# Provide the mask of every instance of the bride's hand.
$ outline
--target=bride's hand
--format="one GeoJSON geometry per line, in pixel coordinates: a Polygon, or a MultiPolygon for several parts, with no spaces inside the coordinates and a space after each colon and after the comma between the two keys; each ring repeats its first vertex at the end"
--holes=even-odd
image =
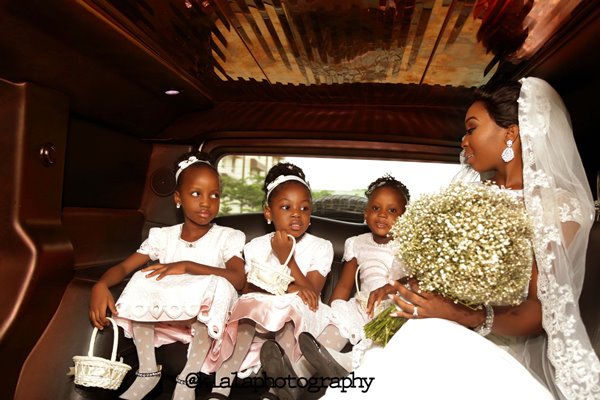
{"type": "Polygon", "coordinates": [[[420,289],[418,282],[414,279],[410,279],[407,286],[397,282],[391,283],[400,295],[390,295],[399,309],[394,315],[408,319],[439,318],[450,320],[471,328],[477,325],[472,324],[474,314],[478,313],[478,311],[456,303],[434,292],[427,292],[420,289]]]}

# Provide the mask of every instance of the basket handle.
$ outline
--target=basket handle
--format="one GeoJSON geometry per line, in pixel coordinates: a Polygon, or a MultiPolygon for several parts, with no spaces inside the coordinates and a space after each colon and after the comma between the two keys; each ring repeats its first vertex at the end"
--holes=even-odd
{"type": "Polygon", "coordinates": [[[360,292],[359,281],[359,272],[362,266],[369,265],[373,263],[377,264],[377,266],[385,270],[388,274],[389,276],[389,271],[388,269],[383,262],[380,261],[375,259],[370,259],[357,266],[355,277],[355,281],[356,289],[357,293],[360,292]]]}
{"type": "MultiPolygon", "coordinates": [[[[113,346],[111,356],[111,361],[115,362],[116,357],[118,342],[118,329],[115,321],[112,318],[108,317],[106,318],[111,322],[113,329],[113,346]]],[[[90,341],[88,352],[88,357],[93,357],[93,353],[96,336],[99,328],[95,327],[94,328],[90,341]]]]}
{"type": "Polygon", "coordinates": [[[288,256],[284,264],[283,265],[287,267],[288,264],[291,259],[292,255],[293,256],[296,245],[296,241],[295,238],[291,234],[287,234],[287,235],[292,241],[292,247],[288,256]]]}

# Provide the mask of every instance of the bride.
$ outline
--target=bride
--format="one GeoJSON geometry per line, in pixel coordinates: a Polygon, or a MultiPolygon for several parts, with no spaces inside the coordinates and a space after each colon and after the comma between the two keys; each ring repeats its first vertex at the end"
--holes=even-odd
{"type": "MultiPolygon", "coordinates": [[[[398,307],[397,316],[410,318],[384,348],[373,348],[366,352],[362,365],[340,381],[332,380],[324,399],[346,399],[361,396],[387,398],[396,391],[404,398],[447,399],[600,399],[600,362],[591,345],[580,316],[578,302],[583,282],[586,249],[594,211],[592,196],[573,136],[569,116],[558,94],[545,81],[535,78],[525,78],[517,82],[490,84],[479,88],[465,118],[466,133],[462,140],[464,168],[457,178],[461,180],[479,179],[478,171],[522,199],[534,224],[534,261],[528,292],[520,305],[473,310],[454,303],[436,294],[420,291],[416,281],[411,281],[410,288],[395,282],[390,291],[398,307]],[[358,385],[373,378],[369,387],[358,385]]],[[[317,369],[334,360],[316,341],[312,349],[305,342],[304,354],[317,369]]]]}

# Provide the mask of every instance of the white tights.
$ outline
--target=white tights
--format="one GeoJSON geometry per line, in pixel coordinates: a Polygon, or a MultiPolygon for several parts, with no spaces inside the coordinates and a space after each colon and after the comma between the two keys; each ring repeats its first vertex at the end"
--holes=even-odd
{"type": "MultiPolygon", "coordinates": [[[[154,323],[150,322],[137,322],[133,321],[132,328],[133,337],[137,352],[139,364],[139,373],[134,382],[120,397],[124,399],[136,400],[144,398],[160,381],[160,374],[150,376],[144,375],[158,372],[160,371],[156,361],[154,345],[154,323]]],[[[189,373],[199,373],[210,346],[210,340],[208,336],[206,325],[194,320],[192,324],[192,328],[194,335],[189,345],[187,362],[177,378],[184,383],[189,373]]],[[[178,383],[173,394],[173,399],[180,400],[187,400],[195,398],[195,387],[191,387],[185,384],[178,383]]]]}
{"type": "MultiPolygon", "coordinates": [[[[154,323],[144,322],[136,322],[134,321],[132,325],[132,331],[134,343],[136,347],[139,365],[138,373],[145,374],[160,372],[156,362],[154,346],[154,323]]],[[[160,374],[153,376],[137,376],[134,382],[119,398],[134,400],[141,399],[145,396],[157,385],[160,380],[160,374]]]]}
{"type": "Polygon", "coordinates": [[[352,352],[344,353],[339,352],[341,351],[349,341],[341,335],[338,328],[330,324],[323,331],[317,338],[317,339],[321,345],[325,346],[330,354],[346,371],[352,371],[352,352]]]}
{"type": "MultiPolygon", "coordinates": [[[[185,383],[189,374],[196,374],[196,377],[199,378],[200,370],[210,347],[211,341],[208,335],[207,328],[205,324],[195,321],[192,325],[193,336],[188,348],[188,356],[187,361],[183,369],[177,377],[177,382],[173,396],[173,400],[191,400],[195,399],[195,386],[189,386],[185,383]]],[[[196,382],[201,381],[197,378],[196,382]]]]}
{"type": "Polygon", "coordinates": [[[254,324],[244,320],[239,323],[238,327],[236,343],[231,357],[224,362],[216,372],[215,379],[215,386],[211,392],[220,393],[226,396],[230,395],[231,387],[232,386],[228,385],[219,386],[221,382],[233,382],[239,368],[242,362],[246,356],[250,348],[255,332],[255,328],[254,324]]]}

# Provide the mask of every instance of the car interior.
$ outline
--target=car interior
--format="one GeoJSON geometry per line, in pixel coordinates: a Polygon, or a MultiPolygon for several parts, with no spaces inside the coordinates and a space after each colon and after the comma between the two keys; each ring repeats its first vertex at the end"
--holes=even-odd
{"type": "MultiPolygon", "coordinates": [[[[132,340],[120,336],[117,356],[133,367],[118,391],[77,386],[67,374],[75,355],[87,354],[92,328],[87,315],[91,287],[108,268],[135,252],[152,227],[173,225],[183,221],[173,202],[175,162],[182,153],[198,149],[219,163],[226,157],[265,157],[271,161],[292,156],[458,164],[465,113],[475,88],[490,81],[535,76],[546,80],[560,93],[570,113],[574,134],[595,200],[599,196],[600,179],[595,106],[600,88],[598,68],[600,49],[600,6],[596,0],[346,0],[0,0],[0,173],[6,193],[0,197],[0,353],[5,357],[0,366],[0,391],[6,399],[115,399],[133,380],[138,361],[132,340]]],[[[323,211],[313,215],[309,232],[331,241],[336,255],[321,298],[326,303],[341,272],[345,238],[369,231],[362,219],[363,202],[338,194],[337,201],[319,204],[323,211]]],[[[580,311],[596,353],[600,352],[600,224],[596,200],[596,219],[590,235],[583,292],[579,298],[580,311]]],[[[186,345],[176,343],[156,349],[164,383],[154,398],[171,398],[175,377],[186,362],[186,345]]],[[[244,231],[247,241],[272,231],[260,210],[240,207],[241,211],[219,215],[214,222],[244,231]]],[[[107,357],[112,349],[112,336],[104,333],[96,339],[95,353],[107,357]]],[[[261,392],[235,387],[231,398],[258,399],[261,392]]],[[[110,288],[116,299],[126,283],[110,288]]],[[[256,161],[253,168],[264,176],[265,166],[256,161]]],[[[353,170],[338,170],[339,176],[352,176],[353,170]]],[[[198,387],[198,397],[210,390],[198,387]]],[[[373,180],[382,171],[372,171],[373,180]]]]}

